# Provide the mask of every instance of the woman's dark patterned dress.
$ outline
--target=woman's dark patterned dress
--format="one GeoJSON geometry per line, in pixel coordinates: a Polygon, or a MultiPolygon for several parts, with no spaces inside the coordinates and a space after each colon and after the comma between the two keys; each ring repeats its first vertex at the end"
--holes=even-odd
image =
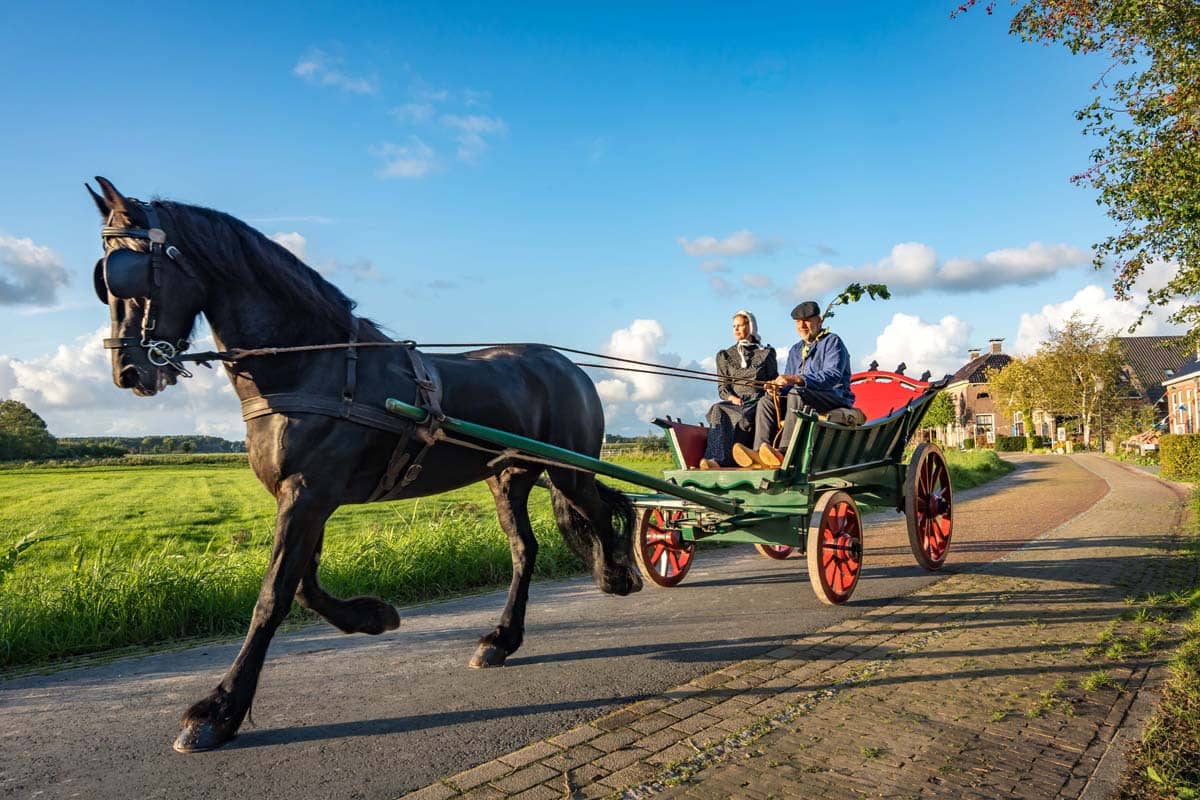
{"type": "Polygon", "coordinates": [[[775,348],[768,346],[755,345],[746,351],[746,366],[742,367],[742,359],[738,344],[716,353],[717,373],[723,379],[718,388],[718,393],[722,400],[711,407],[707,415],[707,422],[711,426],[704,458],[715,460],[724,467],[735,466],[732,457],[732,445],[738,442],[748,445],[752,443],[756,404],[766,391],[762,387],[739,385],[735,381],[768,381],[778,377],[778,366],[775,348]],[[735,405],[726,399],[737,395],[742,401],[742,405],[735,405]]]}

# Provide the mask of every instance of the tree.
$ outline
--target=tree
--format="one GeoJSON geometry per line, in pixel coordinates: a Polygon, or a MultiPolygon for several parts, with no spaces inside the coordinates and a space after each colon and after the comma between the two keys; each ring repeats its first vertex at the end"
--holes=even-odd
{"type": "Polygon", "coordinates": [[[57,448],[56,440],[48,431],[43,419],[22,403],[14,400],[0,401],[0,460],[33,459],[52,457],[57,448]]]}
{"type": "Polygon", "coordinates": [[[941,429],[951,425],[955,419],[955,413],[952,402],[946,392],[940,391],[933,399],[927,409],[921,427],[941,429]]]}
{"type": "MultiPolygon", "coordinates": [[[[1194,339],[1200,339],[1200,66],[1200,4],[1193,0],[1012,0],[1017,7],[1009,31],[1027,41],[1062,44],[1075,53],[1101,53],[1109,64],[1093,86],[1098,95],[1076,114],[1086,132],[1101,140],[1091,154],[1091,166],[1071,181],[1092,186],[1120,229],[1095,247],[1094,265],[1099,269],[1112,264],[1116,297],[1126,300],[1147,266],[1158,261],[1174,262],[1179,268],[1165,285],[1150,287],[1149,304],[1162,306],[1175,299],[1184,301],[1170,321],[1187,325],[1194,339]]],[[[981,0],[966,0],[955,13],[965,12],[981,0]]],[[[995,8],[995,0],[983,3],[989,15],[995,8]]]]}
{"type": "Polygon", "coordinates": [[[1037,409],[1045,409],[1047,405],[1047,393],[1045,385],[1044,365],[1034,356],[1024,358],[1015,358],[1002,369],[988,369],[987,380],[996,405],[1006,407],[1012,412],[1020,412],[1025,423],[1026,437],[1026,448],[1032,450],[1036,439],[1036,432],[1033,428],[1033,412],[1037,409]]]}
{"type": "Polygon", "coordinates": [[[1091,444],[1092,417],[1100,411],[1112,407],[1120,382],[1122,359],[1115,339],[1095,320],[1087,321],[1076,312],[1061,328],[1051,329],[1049,337],[1039,348],[1036,360],[1036,381],[1040,394],[1040,405],[1054,414],[1078,417],[1084,431],[1085,443],[1091,444]]]}

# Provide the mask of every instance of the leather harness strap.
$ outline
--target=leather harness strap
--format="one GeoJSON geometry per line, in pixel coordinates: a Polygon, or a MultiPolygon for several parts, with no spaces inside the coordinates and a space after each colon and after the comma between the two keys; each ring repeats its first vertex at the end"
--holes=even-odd
{"type": "Polygon", "coordinates": [[[444,418],[440,402],[440,387],[432,378],[418,350],[413,346],[405,349],[409,355],[415,379],[416,389],[414,404],[427,410],[429,414],[425,423],[420,426],[409,425],[398,441],[383,475],[367,502],[385,498],[398,489],[402,490],[418,478],[422,469],[422,462],[429,451],[442,437],[441,422],[444,418]],[[414,428],[423,445],[414,457],[408,450],[414,428]]]}

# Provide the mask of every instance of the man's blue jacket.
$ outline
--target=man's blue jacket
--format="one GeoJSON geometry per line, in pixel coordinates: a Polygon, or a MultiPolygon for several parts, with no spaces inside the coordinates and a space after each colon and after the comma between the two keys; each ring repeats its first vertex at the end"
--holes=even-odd
{"type": "Polygon", "coordinates": [[[840,337],[831,332],[823,330],[815,343],[808,345],[802,340],[791,347],[789,351],[784,374],[797,374],[802,376],[806,387],[833,395],[844,402],[842,407],[854,407],[855,398],[850,388],[851,371],[848,351],[840,337]],[[808,351],[805,357],[806,346],[808,351]]]}

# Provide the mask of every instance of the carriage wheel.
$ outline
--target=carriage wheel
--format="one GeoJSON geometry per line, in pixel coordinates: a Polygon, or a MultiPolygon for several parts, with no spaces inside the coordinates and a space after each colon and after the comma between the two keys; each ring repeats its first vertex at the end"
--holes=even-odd
{"type": "Polygon", "coordinates": [[[788,559],[794,548],[790,546],[786,545],[755,544],[755,547],[761,555],[765,557],[778,560],[788,559]]]}
{"type": "Polygon", "coordinates": [[[666,588],[673,587],[682,581],[691,567],[695,549],[694,542],[684,540],[678,524],[683,517],[683,511],[651,508],[644,511],[634,544],[635,559],[642,574],[655,585],[666,588]]]}
{"type": "Polygon", "coordinates": [[[951,479],[945,459],[940,449],[934,443],[922,443],[917,447],[908,466],[905,484],[905,505],[908,535],[912,551],[919,565],[928,570],[938,570],[945,561],[953,529],[951,479]]]}
{"type": "Polygon", "coordinates": [[[810,518],[806,547],[809,580],[817,597],[822,603],[833,605],[847,601],[855,589],[861,569],[863,552],[861,519],[855,500],[843,491],[829,491],[819,497],[810,518]]]}

